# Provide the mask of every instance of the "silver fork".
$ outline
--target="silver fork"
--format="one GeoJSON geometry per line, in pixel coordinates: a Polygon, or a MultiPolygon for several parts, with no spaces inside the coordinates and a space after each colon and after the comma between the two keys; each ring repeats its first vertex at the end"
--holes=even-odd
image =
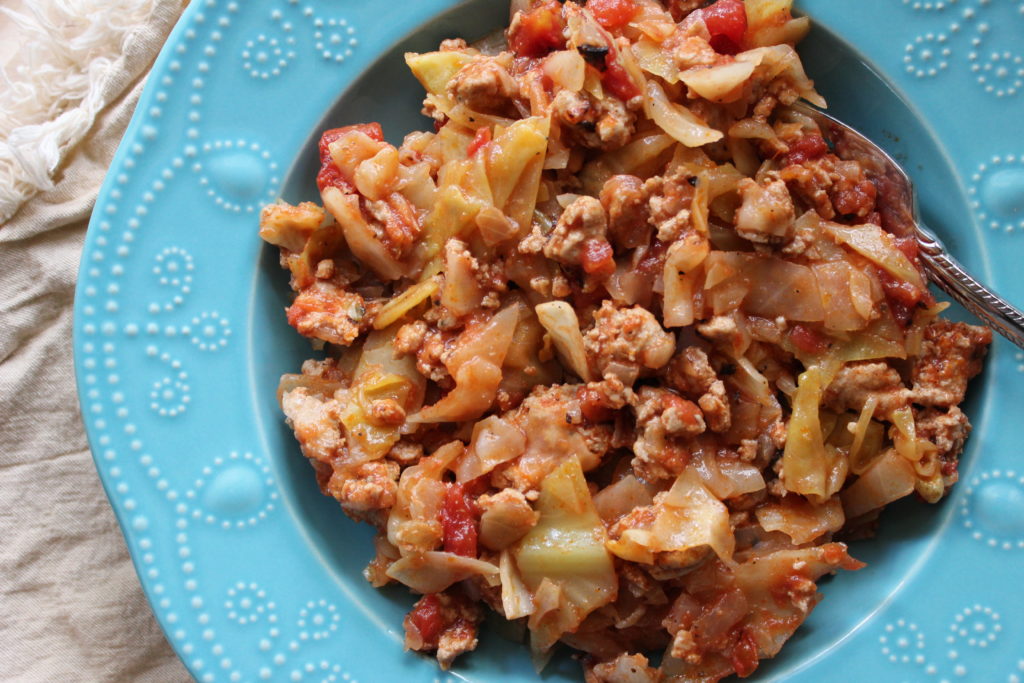
{"type": "Polygon", "coordinates": [[[843,159],[858,161],[865,169],[867,176],[879,187],[878,204],[884,204],[889,219],[887,227],[900,237],[913,236],[917,239],[921,261],[930,280],[965,308],[1016,345],[1024,350],[1024,313],[977,280],[951,255],[935,234],[918,220],[917,198],[912,181],[900,165],[878,146],[856,130],[831,116],[802,102],[798,102],[790,108],[796,112],[812,119],[819,127],[824,138],[833,145],[836,155],[843,159]]]}

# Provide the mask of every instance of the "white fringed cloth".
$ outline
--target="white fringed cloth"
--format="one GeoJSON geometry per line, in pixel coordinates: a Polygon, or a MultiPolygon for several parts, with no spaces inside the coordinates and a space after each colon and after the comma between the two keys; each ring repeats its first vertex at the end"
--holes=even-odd
{"type": "Polygon", "coordinates": [[[189,681],[189,676],[165,640],[142,593],[120,533],[93,466],[78,411],[71,351],[72,303],[82,241],[99,186],[138,99],[146,73],[182,10],[183,0],[0,0],[0,221],[0,681],[189,681]]]}

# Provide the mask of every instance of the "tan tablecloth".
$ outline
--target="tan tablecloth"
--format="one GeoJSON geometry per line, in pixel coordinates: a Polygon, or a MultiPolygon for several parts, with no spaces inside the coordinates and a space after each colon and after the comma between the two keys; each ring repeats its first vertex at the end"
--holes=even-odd
{"type": "Polygon", "coordinates": [[[94,469],[78,411],[71,353],[72,303],[82,241],[99,185],[135,106],[148,69],[182,9],[182,0],[0,0],[0,8],[39,12],[26,23],[0,14],[0,64],[6,64],[6,78],[23,88],[38,87],[38,93],[14,89],[0,77],[0,291],[0,555],[0,679],[16,681],[191,681],[163,636],[144,597],[114,517],[94,469]],[[52,179],[52,187],[39,193],[27,178],[40,180],[52,179]],[[46,151],[43,159],[33,158],[34,144],[46,151]],[[9,144],[20,140],[21,159],[9,144]],[[72,93],[70,100],[61,100],[63,89],[72,93]],[[49,39],[32,30],[33,21],[49,39]]]}

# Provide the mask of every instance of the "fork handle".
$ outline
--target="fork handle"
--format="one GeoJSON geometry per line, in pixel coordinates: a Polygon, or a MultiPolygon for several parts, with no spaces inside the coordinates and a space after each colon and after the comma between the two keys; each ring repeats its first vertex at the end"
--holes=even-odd
{"type": "Polygon", "coordinates": [[[931,279],[936,285],[968,310],[1020,348],[1024,350],[1024,313],[994,292],[983,285],[966,271],[960,263],[948,253],[942,245],[924,235],[919,235],[920,257],[931,279]]]}

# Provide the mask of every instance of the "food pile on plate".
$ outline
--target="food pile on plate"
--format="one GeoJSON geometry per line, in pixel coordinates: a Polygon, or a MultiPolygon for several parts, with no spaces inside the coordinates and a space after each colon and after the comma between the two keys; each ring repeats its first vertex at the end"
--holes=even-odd
{"type": "Polygon", "coordinates": [[[560,641],[580,652],[588,681],[709,681],[752,674],[760,659],[774,656],[821,598],[815,582],[826,573],[862,566],[837,539],[870,535],[885,504],[912,494],[934,504],[957,479],[957,463],[971,426],[959,406],[992,337],[988,330],[945,320],[925,284],[914,240],[895,237],[884,191],[857,162],[838,159],[812,121],[789,107],[799,99],[824,107],[793,46],[808,32],[808,19],[792,17],[788,1],[594,0],[516,2],[505,35],[474,46],[446,39],[437,51],[405,57],[426,92],[423,108],[434,129],[410,134],[395,148],[375,122],[329,130],[321,138],[320,204],[270,205],[261,214],[260,236],[279,248],[295,294],[286,319],[326,353],[280,381],[280,403],[323,492],[337,499],[348,516],[376,527],[375,553],[364,574],[377,587],[398,581],[420,596],[404,622],[407,648],[435,654],[443,668],[477,645],[477,629],[487,609],[522,624],[539,667],[560,641]]]}

